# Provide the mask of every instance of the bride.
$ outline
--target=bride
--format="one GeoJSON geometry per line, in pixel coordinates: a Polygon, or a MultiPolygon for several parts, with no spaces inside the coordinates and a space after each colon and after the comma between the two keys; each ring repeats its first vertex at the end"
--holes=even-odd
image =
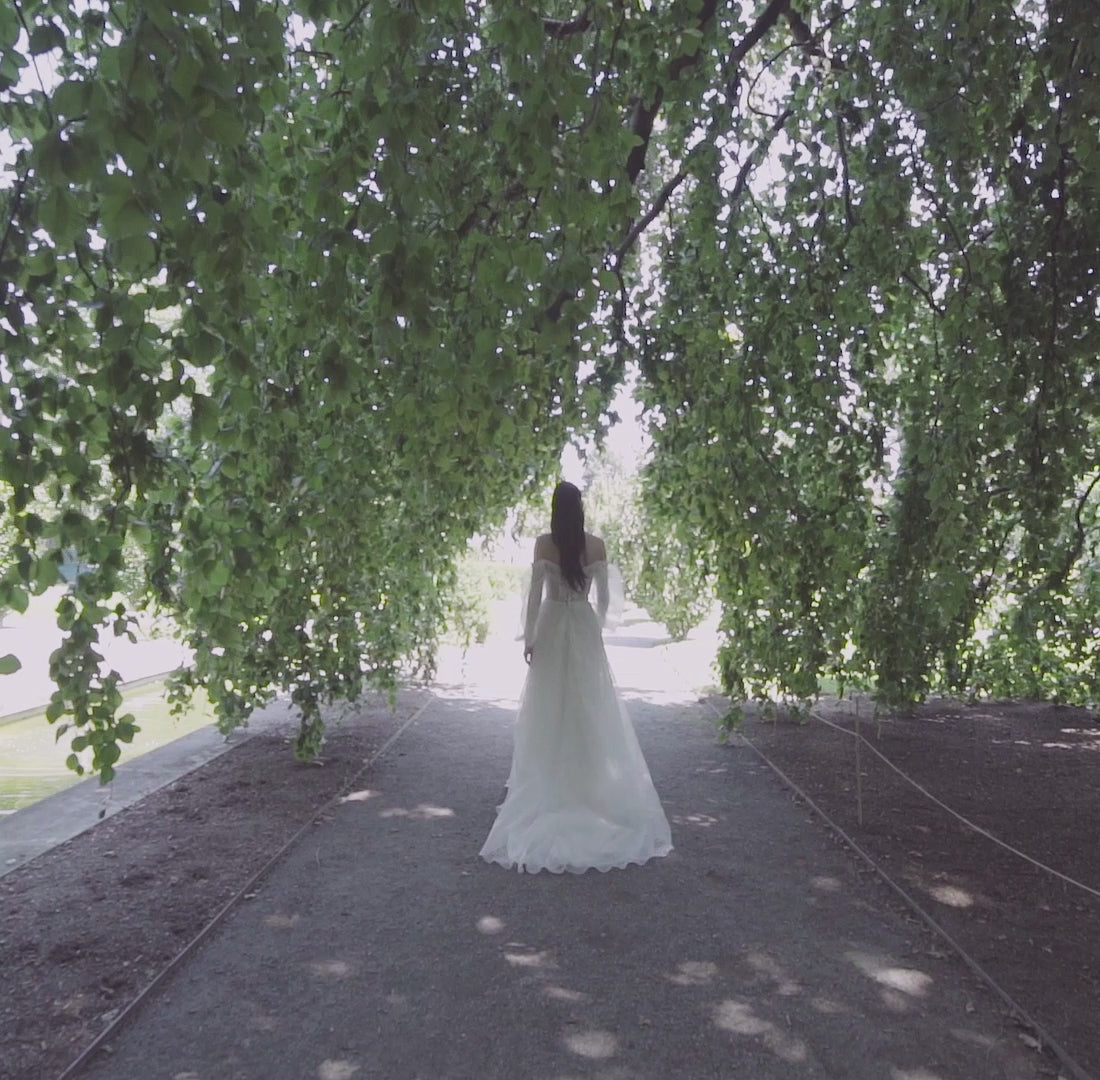
{"type": "Polygon", "coordinates": [[[562,481],[553,492],[550,533],[537,540],[524,624],[525,658],[530,665],[515,724],[513,756],[506,796],[480,854],[485,860],[526,872],[603,871],[665,855],[672,849],[669,827],[629,718],[616,690],[600,634],[611,602],[604,541],[585,532],[581,494],[575,486],[562,481]],[[591,607],[587,596],[595,582],[597,611],[591,607]]]}

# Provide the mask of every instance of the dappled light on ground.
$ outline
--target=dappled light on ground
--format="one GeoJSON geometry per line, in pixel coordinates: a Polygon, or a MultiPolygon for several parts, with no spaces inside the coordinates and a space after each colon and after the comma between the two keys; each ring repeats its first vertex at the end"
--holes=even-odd
{"type": "Polygon", "coordinates": [[[900,992],[888,987],[880,987],[879,995],[883,1005],[890,1011],[899,1015],[909,1013],[913,1006],[912,999],[900,992]]]}
{"type": "Polygon", "coordinates": [[[514,951],[504,953],[505,960],[514,967],[544,969],[556,967],[547,951],[533,952],[522,952],[514,951]]]}
{"type": "Polygon", "coordinates": [[[1086,750],[1096,751],[1100,750],[1100,739],[1093,739],[1077,743],[1073,743],[1061,741],[1050,741],[1041,743],[1044,749],[1086,750]]]}
{"type": "Polygon", "coordinates": [[[748,965],[757,973],[775,982],[776,992],[781,996],[788,997],[799,993],[802,988],[798,981],[789,976],[782,966],[772,956],[759,952],[751,952],[747,958],[748,965]]]}
{"type": "Polygon", "coordinates": [[[328,1059],[320,1064],[317,1073],[318,1080],[353,1080],[360,1072],[360,1066],[349,1061],[328,1059]]]}
{"type": "Polygon", "coordinates": [[[574,1004],[584,1002],[589,999],[589,995],[572,989],[555,985],[545,986],[543,991],[545,995],[553,1000],[574,1004]]]}
{"type": "Polygon", "coordinates": [[[817,1012],[827,1016],[848,1014],[852,1011],[849,1006],[837,1002],[831,998],[821,995],[817,995],[811,999],[810,1004],[817,1012]]]}
{"type": "Polygon", "coordinates": [[[397,807],[391,807],[379,812],[379,816],[386,819],[398,817],[409,818],[415,820],[435,820],[455,817],[454,809],[422,803],[412,809],[397,807]]]}
{"type": "Polygon", "coordinates": [[[1037,745],[1045,749],[1052,749],[1076,751],[1100,751],[1100,736],[1095,729],[1081,728],[1061,728],[1058,734],[1076,737],[1077,741],[1068,741],[1063,739],[1035,740],[1024,738],[1015,738],[1005,739],[991,738],[991,743],[995,745],[1004,745],[1027,746],[1037,745]]]}
{"type": "Polygon", "coordinates": [[[889,962],[868,954],[856,951],[850,951],[846,954],[848,960],[865,975],[884,987],[912,997],[924,997],[933,981],[930,975],[915,969],[895,966],[889,962]]]}
{"type": "MultiPolygon", "coordinates": [[[[935,699],[904,713],[865,716],[862,744],[853,739],[855,714],[849,702],[823,699],[810,713],[816,722],[800,725],[786,718],[770,724],[754,714],[747,717],[742,734],[860,845],[882,875],[901,889],[1046,1033],[1040,1044],[1059,1043],[1088,1075],[1100,1075],[1100,1041],[1096,1037],[1096,981],[1100,944],[1096,846],[1088,841],[1100,828],[1100,788],[1094,782],[1100,731],[1094,713],[1042,702],[988,701],[978,705],[935,699]],[[861,747],[861,788],[857,790],[855,746],[861,747]]],[[[910,988],[883,987],[880,997],[887,1009],[920,1017],[949,985],[950,945],[921,938],[894,955],[904,966],[915,964],[937,980],[920,1002],[910,988]]],[[[858,904],[864,891],[855,875],[847,875],[842,894],[858,904]]],[[[926,1066],[950,1073],[940,1059],[930,1058],[926,1066]]],[[[975,999],[965,1012],[982,1012],[975,999]]]]}
{"type": "Polygon", "coordinates": [[[952,885],[940,884],[928,888],[929,894],[940,903],[957,908],[964,908],[971,907],[974,902],[973,897],[965,890],[952,885]]]}
{"type": "MultiPolygon", "coordinates": [[[[294,1077],[530,1077],[534,1080],[696,1080],[705,1076],[760,1080],[847,1075],[854,1080],[1033,1080],[1031,1073],[999,1068],[1007,1048],[981,999],[973,1016],[948,959],[921,951],[909,924],[893,929],[881,898],[853,869],[847,853],[833,850],[741,745],[716,746],[713,718],[703,705],[640,705],[631,713],[673,826],[676,851],[666,861],[602,875],[520,875],[485,865],[476,857],[508,773],[512,712],[478,698],[437,700],[370,773],[343,785],[345,806],[324,815],[220,933],[243,957],[230,979],[181,980],[173,989],[174,1007],[216,1004],[203,1018],[240,1044],[292,1048],[294,1077]]],[[[203,1051],[179,1037],[178,1068],[195,1067],[203,1051]]],[[[928,876],[928,885],[965,889],[966,881],[928,876]]],[[[657,666],[659,650],[625,650],[657,666]]],[[[203,1065],[200,1080],[219,1080],[218,1070],[203,1065]]],[[[131,1080],[139,1071],[88,1080],[131,1080]]]]}
{"type": "Polygon", "coordinates": [[[375,797],[378,793],[368,789],[357,790],[344,796],[340,800],[341,803],[363,802],[375,797]]]}
{"type": "MultiPolygon", "coordinates": [[[[655,1047],[676,1030],[675,1040],[713,1060],[754,1063],[745,1077],[818,1075],[835,1040],[847,1038],[852,1025],[867,1022],[886,1033],[904,1024],[920,1026],[933,1005],[933,975],[900,962],[904,952],[881,948],[858,933],[811,958],[769,938],[709,946],[705,935],[674,958],[648,968],[629,959],[631,1008],[625,1013],[614,1006],[616,972],[631,953],[629,925],[605,924],[599,914],[618,897],[636,902],[645,895],[652,870],[633,875],[541,880],[536,894],[510,889],[515,878],[506,878],[498,906],[469,913],[471,930],[509,974],[500,994],[512,1006],[541,1008],[565,1024],[555,1034],[557,1049],[586,1066],[555,1061],[537,1076],[616,1080],[654,1076],[645,1068],[655,1047]],[[564,904],[569,910],[576,899],[579,912],[602,928],[577,942],[568,918],[561,926],[549,913],[564,904]],[[579,958],[594,951],[607,961],[607,970],[595,970],[579,958]],[[552,922],[531,922],[529,902],[552,922]]],[[[690,769],[691,794],[669,816],[681,838],[680,852],[691,851],[684,837],[694,835],[708,846],[738,819],[737,809],[699,787],[738,776],[739,765],[705,754],[690,769]]],[[[862,1046],[852,1076],[935,1078],[945,1059],[934,1049],[941,1037],[928,1035],[928,1056],[902,1038],[893,1057],[883,1060],[879,1046],[862,1046]]],[[[797,887],[814,912],[853,907],[871,913],[857,883],[837,868],[808,866],[797,887]]],[[[716,882],[735,905],[747,902],[739,891],[752,888],[752,877],[717,862],[701,871],[700,882],[716,882]]],[[[937,1031],[956,1049],[966,1041],[943,1024],[937,1031]]],[[[976,1036],[968,1045],[992,1058],[1002,1048],[981,1044],[976,1036]]]]}
{"type": "Polygon", "coordinates": [[[351,976],[353,972],[352,966],[345,961],[331,959],[327,960],[309,962],[308,968],[312,975],[319,979],[332,980],[345,979],[351,976]]]}
{"type": "Polygon", "coordinates": [[[808,1056],[808,1050],[804,1041],[784,1031],[774,1023],[757,1015],[750,1004],[741,1000],[728,999],[723,1001],[714,1009],[713,1022],[720,1029],[735,1035],[749,1037],[759,1037],[765,1046],[783,1060],[794,1063],[804,1062],[808,1056]]]}
{"type": "Polygon", "coordinates": [[[718,974],[717,965],[708,961],[685,961],[680,963],[675,973],[667,976],[670,982],[682,986],[692,986],[703,985],[712,981],[718,974]]]}
{"type": "Polygon", "coordinates": [[[719,823],[720,819],[713,815],[702,813],[696,813],[692,814],[673,814],[669,815],[669,819],[673,824],[683,826],[693,826],[706,828],[719,823]]]}
{"type": "Polygon", "coordinates": [[[563,1042],[571,1052],[585,1058],[597,1060],[609,1058],[614,1055],[617,1049],[618,1042],[613,1034],[599,1029],[567,1033],[563,1038],[563,1042]]]}

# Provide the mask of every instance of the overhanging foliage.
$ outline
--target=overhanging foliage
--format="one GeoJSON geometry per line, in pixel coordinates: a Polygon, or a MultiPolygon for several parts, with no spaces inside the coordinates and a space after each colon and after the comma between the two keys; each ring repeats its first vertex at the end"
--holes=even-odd
{"type": "Polygon", "coordinates": [[[606,0],[583,7],[425,0],[15,2],[0,8],[0,116],[16,147],[0,198],[4,520],[14,532],[0,585],[0,605],[18,606],[56,581],[60,547],[76,547],[93,567],[58,611],[67,638],[54,659],[53,718],[67,717],[107,778],[134,720],[116,716],[118,688],[98,675],[97,634],[128,631],[130,611],[111,608],[128,541],[148,550],[150,596],[185,626],[198,660],[187,681],[206,686],[228,726],[282,687],[302,709],[301,753],[318,746],[321,702],[428,665],[455,553],[552,472],[563,440],[596,428],[627,357],[639,354],[658,447],[647,485],[656,535],[672,531],[716,581],[728,628],[724,677],[735,692],[811,694],[821,673],[875,677],[886,697],[917,697],[935,681],[995,688],[1096,689],[1094,443],[1096,424],[1097,78],[1095,9],[923,2],[844,6],[606,0]],[[1002,624],[986,649],[975,648],[975,620],[995,610],[1002,624]],[[781,177],[762,167],[782,150],[781,177]]]}
{"type": "Polygon", "coordinates": [[[670,205],[659,258],[663,291],[653,303],[645,345],[644,398],[658,416],[646,499],[671,528],[696,540],[724,608],[723,678],[734,695],[812,696],[822,675],[874,684],[880,699],[901,704],[936,690],[1049,697],[1081,703],[1100,701],[1100,565],[1097,554],[1100,315],[1100,10],[1094,5],[882,3],[826,8],[802,48],[774,48],[768,70],[732,104],[715,94],[706,117],[710,168],[693,170],[670,205]],[[769,144],[784,183],[748,186],[745,171],[769,144]]]}

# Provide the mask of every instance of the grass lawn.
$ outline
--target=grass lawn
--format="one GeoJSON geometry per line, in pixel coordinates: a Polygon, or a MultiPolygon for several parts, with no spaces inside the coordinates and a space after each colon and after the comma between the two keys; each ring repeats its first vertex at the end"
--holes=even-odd
{"type": "MultiPolygon", "coordinates": [[[[59,741],[55,740],[56,728],[47,722],[44,712],[0,725],[0,815],[11,813],[76,783],[83,779],[65,767],[65,761],[70,752],[69,741],[77,732],[71,729],[59,741]]],[[[159,680],[124,691],[121,713],[133,712],[140,730],[130,745],[124,746],[120,764],[125,763],[213,722],[213,711],[204,695],[197,693],[187,713],[173,717],[164,696],[164,682],[159,680]]],[[[90,760],[90,751],[81,756],[90,760]]]]}

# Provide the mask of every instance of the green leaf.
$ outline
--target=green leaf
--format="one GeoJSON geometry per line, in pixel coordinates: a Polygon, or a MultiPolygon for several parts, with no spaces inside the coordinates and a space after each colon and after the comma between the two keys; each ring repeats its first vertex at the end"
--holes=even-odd
{"type": "Polygon", "coordinates": [[[55,48],[64,48],[66,40],[64,31],[53,22],[38,24],[31,29],[29,39],[29,49],[31,56],[37,56],[45,53],[55,48]]]}
{"type": "Polygon", "coordinates": [[[112,247],[116,266],[121,272],[139,276],[152,268],[156,261],[157,255],[156,245],[147,235],[131,235],[119,240],[112,247]]]}
{"type": "Polygon", "coordinates": [[[120,197],[114,197],[105,202],[101,214],[101,222],[104,233],[107,237],[118,240],[136,237],[146,238],[153,224],[134,196],[124,194],[120,197]]]}
{"type": "Polygon", "coordinates": [[[84,113],[87,109],[91,85],[88,81],[71,79],[60,84],[53,93],[52,102],[55,112],[64,118],[73,119],[84,113]]]}
{"type": "Polygon", "coordinates": [[[54,186],[48,192],[39,207],[39,221],[59,245],[65,245],[72,242],[77,233],[81,221],[76,201],[65,186],[54,186]]]}
{"type": "Polygon", "coordinates": [[[116,720],[114,728],[114,734],[119,741],[126,743],[131,743],[134,737],[140,730],[135,721],[133,714],[129,714],[116,720]]]}
{"type": "Polygon", "coordinates": [[[7,654],[0,657],[0,675],[10,675],[21,669],[21,661],[13,654],[7,654]]]}

